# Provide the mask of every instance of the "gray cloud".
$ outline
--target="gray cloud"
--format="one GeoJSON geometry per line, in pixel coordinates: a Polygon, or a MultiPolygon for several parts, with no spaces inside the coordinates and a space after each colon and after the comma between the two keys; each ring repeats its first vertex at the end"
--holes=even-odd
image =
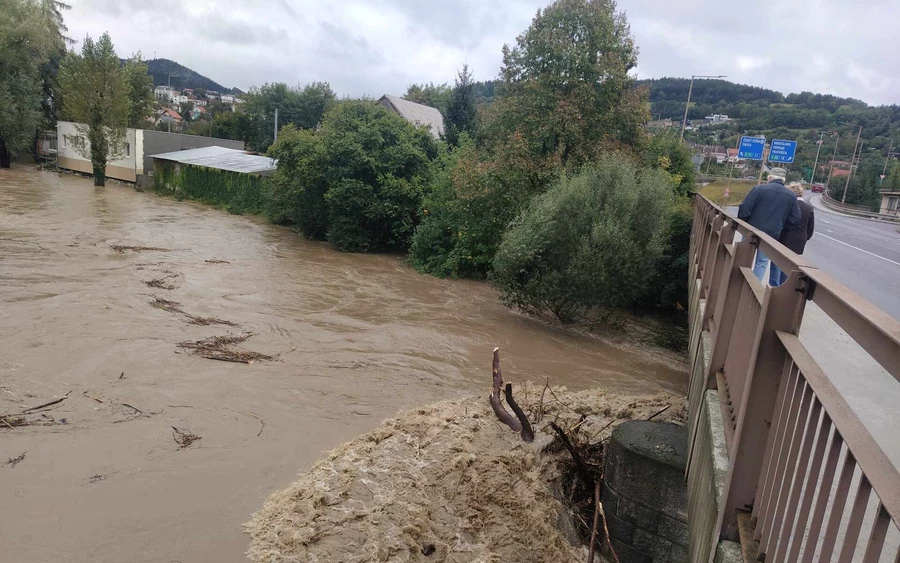
{"type": "MultiPolygon", "coordinates": [[[[122,56],[141,50],[146,58],[157,56],[175,60],[223,84],[242,88],[278,80],[293,84],[325,79],[342,95],[379,95],[387,92],[402,93],[410,82],[451,82],[462,62],[468,62],[480,80],[494,78],[500,69],[502,44],[514,42],[546,0],[270,0],[250,3],[236,0],[220,0],[214,3],[188,3],[178,0],[72,0],[73,8],[65,16],[74,38],[109,32],[122,56]]],[[[620,0],[619,7],[626,12],[641,53],[637,70],[639,77],[686,76],[693,74],[726,74],[730,80],[791,92],[809,91],[855,97],[875,104],[900,103],[900,58],[890,55],[891,40],[900,34],[900,5],[892,0],[872,0],[863,4],[849,0],[759,0],[736,7],[714,0],[667,2],[657,0],[620,0]]]]}

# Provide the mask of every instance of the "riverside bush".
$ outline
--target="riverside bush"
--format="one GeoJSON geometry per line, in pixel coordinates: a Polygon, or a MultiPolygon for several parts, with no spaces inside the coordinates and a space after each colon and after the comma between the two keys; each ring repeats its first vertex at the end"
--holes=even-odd
{"type": "Polygon", "coordinates": [[[664,171],[637,167],[630,159],[608,154],[574,176],[562,179],[545,193],[537,197],[506,231],[494,261],[492,281],[500,290],[502,299],[507,305],[548,310],[562,320],[571,320],[576,314],[598,307],[623,307],[636,303],[646,290],[664,251],[673,199],[671,183],[664,171]]]}
{"type": "Polygon", "coordinates": [[[157,161],[155,165],[154,178],[155,190],[163,192],[172,192],[175,197],[194,199],[210,205],[223,206],[231,213],[263,213],[267,207],[271,190],[271,182],[269,178],[257,175],[240,173],[190,165],[177,165],[171,162],[157,161]]]}
{"type": "Polygon", "coordinates": [[[396,114],[377,104],[364,100],[339,102],[325,114],[320,128],[315,131],[301,131],[291,126],[285,127],[268,153],[279,161],[269,213],[274,222],[295,225],[306,237],[328,241],[344,251],[369,252],[407,249],[417,222],[433,159],[438,157],[438,146],[427,130],[415,127],[396,114]]]}

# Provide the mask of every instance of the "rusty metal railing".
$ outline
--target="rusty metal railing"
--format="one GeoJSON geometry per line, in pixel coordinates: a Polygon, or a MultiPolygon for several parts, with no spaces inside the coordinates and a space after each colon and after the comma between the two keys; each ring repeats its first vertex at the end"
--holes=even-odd
{"type": "Polygon", "coordinates": [[[811,300],[889,373],[900,382],[900,323],[763,233],[732,216],[699,195],[695,200],[689,276],[691,324],[690,345],[692,372],[688,391],[691,458],[701,415],[701,403],[708,388],[719,391],[729,461],[715,528],[710,531],[711,551],[702,550],[712,563],[719,539],[758,541],[758,558],[766,562],[831,561],[835,551],[840,562],[860,560],[871,563],[889,555],[891,561],[900,561],[900,551],[893,545],[891,554],[882,554],[890,527],[900,530],[900,473],[798,338],[807,302],[811,300]],[[774,288],[760,282],[751,271],[756,250],[762,250],[789,277],[783,285],[774,288]],[[739,521],[748,523],[749,534],[739,533],[739,521]]]}

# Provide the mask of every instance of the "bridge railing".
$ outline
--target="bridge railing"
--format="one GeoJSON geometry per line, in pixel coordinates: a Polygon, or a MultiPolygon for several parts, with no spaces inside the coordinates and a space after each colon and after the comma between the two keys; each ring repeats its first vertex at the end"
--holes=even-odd
{"type": "MultiPolygon", "coordinates": [[[[890,526],[900,530],[900,472],[798,338],[807,302],[812,301],[899,382],[900,378],[900,323],[761,231],[731,216],[700,195],[695,200],[689,276],[691,325],[690,347],[692,367],[689,396],[691,460],[700,420],[702,399],[708,389],[718,390],[729,460],[715,527],[710,531],[711,549],[700,557],[713,560],[719,539],[758,541],[758,555],[767,562],[830,561],[833,550],[838,549],[838,561],[880,561],[890,526]],[[765,253],[789,277],[783,285],[774,288],[760,282],[751,271],[757,249],[765,253]]],[[[893,545],[890,555],[890,561],[900,561],[900,551],[893,545]]]]}

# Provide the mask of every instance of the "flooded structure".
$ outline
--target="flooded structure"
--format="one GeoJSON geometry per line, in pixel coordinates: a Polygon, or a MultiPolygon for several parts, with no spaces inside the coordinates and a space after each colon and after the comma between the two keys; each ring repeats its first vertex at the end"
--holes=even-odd
{"type": "MultiPolygon", "coordinates": [[[[168,152],[204,147],[216,146],[239,150],[244,150],[243,142],[233,140],[128,128],[122,153],[117,159],[112,159],[108,162],[106,172],[107,177],[129,182],[136,182],[140,176],[151,174],[153,167],[152,155],[168,152]]],[[[59,121],[57,125],[57,158],[59,168],[88,174],[92,173],[91,161],[76,150],[72,140],[83,135],[77,130],[75,122],[59,121]]]]}

